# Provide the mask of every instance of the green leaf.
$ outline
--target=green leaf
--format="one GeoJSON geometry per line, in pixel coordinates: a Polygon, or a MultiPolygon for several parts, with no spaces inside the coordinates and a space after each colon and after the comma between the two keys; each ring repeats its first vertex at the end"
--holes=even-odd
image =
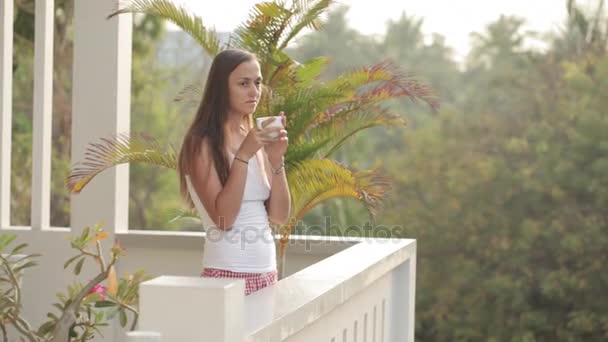
{"type": "Polygon", "coordinates": [[[170,21],[192,37],[210,56],[216,56],[220,51],[220,43],[215,31],[207,28],[200,17],[190,13],[185,7],[176,5],[175,3],[169,0],[131,0],[123,3],[118,10],[110,14],[108,18],[124,13],[144,13],[170,21]]]}
{"type": "Polygon", "coordinates": [[[40,254],[34,253],[36,254],[19,255],[23,257],[21,257],[14,260],[14,264],[18,264],[28,259],[39,257],[42,255],[40,254]]]}
{"type": "Polygon", "coordinates": [[[326,66],[329,61],[329,57],[318,57],[310,60],[305,63],[297,69],[297,77],[300,87],[307,87],[312,86],[313,83],[319,76],[326,66]]]}
{"type": "Polygon", "coordinates": [[[63,303],[65,303],[68,299],[68,297],[64,294],[60,292],[59,291],[56,295],[59,300],[63,303]]]}
{"type": "Polygon", "coordinates": [[[202,84],[200,82],[192,84],[187,86],[179,92],[174,99],[174,101],[178,102],[187,103],[188,107],[195,108],[199,105],[201,100],[204,89],[202,84]]]}
{"type": "Polygon", "coordinates": [[[65,269],[73,262],[77,259],[81,257],[84,257],[80,254],[75,256],[74,256],[69,259],[65,262],[63,268],[64,266],[64,270],[65,269]]]}
{"type": "Polygon", "coordinates": [[[304,140],[300,143],[296,143],[289,148],[285,156],[285,163],[290,166],[307,159],[315,157],[318,153],[317,152],[323,148],[331,140],[328,138],[324,140],[316,139],[308,139],[304,140]]]}
{"type": "Polygon", "coordinates": [[[90,233],[90,227],[85,227],[87,228],[84,228],[79,239],[81,241],[85,241],[89,235],[90,233]]]}
{"type": "Polygon", "coordinates": [[[26,263],[18,266],[13,269],[14,272],[16,273],[20,273],[23,269],[35,266],[37,265],[37,263],[33,261],[30,261],[26,263]]]}
{"type": "MultiPolygon", "coordinates": [[[[183,209],[179,208],[181,209],[172,209],[168,210],[166,216],[168,217],[167,222],[168,223],[172,223],[186,218],[193,219],[199,221],[200,221],[200,217],[196,210],[197,209],[183,209]]],[[[201,224],[202,226],[202,221],[201,224]]]]}
{"type": "Polygon", "coordinates": [[[99,301],[95,302],[95,307],[99,308],[114,307],[118,304],[112,301],[108,301],[106,300],[104,301],[99,301]]]}
{"type": "Polygon", "coordinates": [[[379,126],[390,127],[405,127],[406,123],[400,115],[391,113],[386,109],[377,105],[368,105],[354,104],[337,113],[330,118],[323,122],[318,122],[313,128],[309,129],[309,135],[313,140],[326,139],[331,141],[319,151],[325,159],[341,147],[346,141],[357,133],[370,128],[379,126]]]}
{"type": "Polygon", "coordinates": [[[101,294],[97,293],[93,293],[88,295],[83,299],[82,304],[82,305],[86,305],[86,304],[99,302],[101,299],[101,294]]]}
{"type": "Polygon", "coordinates": [[[16,234],[2,233],[4,234],[0,234],[0,253],[2,253],[8,245],[9,245],[16,239],[17,235],[16,234]]]}
{"type": "Polygon", "coordinates": [[[117,298],[121,298],[124,297],[125,292],[126,288],[126,281],[122,280],[119,284],[118,290],[116,296],[117,298]]]}
{"type": "Polygon", "coordinates": [[[105,170],[123,163],[135,163],[135,162],[162,166],[171,169],[176,169],[177,162],[176,151],[171,145],[167,146],[163,146],[155,139],[143,134],[122,134],[108,138],[102,138],[100,143],[90,143],[85,152],[84,162],[79,162],[75,164],[67,178],[67,182],[69,190],[74,193],[78,193],[96,176],[105,170]]]}
{"type": "Polygon", "coordinates": [[[98,311],[95,316],[95,323],[100,324],[98,323],[102,323],[103,319],[104,319],[105,311],[98,311]]]}
{"type": "Polygon", "coordinates": [[[292,196],[292,212],[297,222],[310,210],[327,199],[339,197],[348,197],[356,199],[366,207],[371,219],[375,217],[390,184],[389,179],[377,170],[358,171],[347,168],[332,160],[325,159],[321,160],[307,160],[298,164],[289,170],[287,174],[292,196]]]}
{"type": "Polygon", "coordinates": [[[280,45],[279,50],[286,48],[290,41],[298,35],[301,31],[303,29],[307,27],[314,30],[318,30],[321,28],[322,24],[320,20],[321,15],[328,10],[331,4],[335,2],[335,0],[319,0],[310,7],[307,6],[307,2],[294,1],[296,17],[295,15],[295,23],[290,24],[291,31],[284,35],[285,37],[280,45]]]}
{"type": "Polygon", "coordinates": [[[40,326],[40,327],[38,330],[38,335],[43,336],[44,336],[50,333],[54,328],[56,324],[57,323],[53,321],[49,321],[40,326]]]}
{"type": "Polygon", "coordinates": [[[27,243],[23,243],[14,248],[10,254],[10,255],[14,255],[18,253],[26,247],[29,245],[27,243]]]}
{"type": "Polygon", "coordinates": [[[120,323],[121,327],[125,327],[127,323],[127,316],[125,310],[121,308],[119,311],[120,315],[120,323]]]}
{"type": "Polygon", "coordinates": [[[74,273],[75,275],[79,275],[83,266],[85,259],[86,258],[83,258],[79,260],[79,261],[76,265],[74,269],[74,273]]]}

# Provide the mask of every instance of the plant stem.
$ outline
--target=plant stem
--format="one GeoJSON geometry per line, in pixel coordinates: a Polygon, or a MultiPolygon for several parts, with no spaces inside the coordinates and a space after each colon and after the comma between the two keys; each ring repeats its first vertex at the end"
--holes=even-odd
{"type": "Polygon", "coordinates": [[[16,311],[15,315],[17,316],[19,315],[20,303],[20,295],[21,293],[19,283],[17,278],[11,267],[11,265],[6,258],[1,255],[0,254],[0,259],[5,267],[6,272],[9,277],[13,287],[15,290],[15,305],[16,311]]]}
{"type": "Polygon", "coordinates": [[[53,332],[51,342],[64,342],[69,340],[69,331],[76,322],[76,315],[82,301],[93,287],[97,285],[107,278],[110,269],[114,264],[117,259],[113,258],[111,264],[86,285],[67,308],[65,308],[61,317],[58,321],[53,332]]]}
{"type": "Polygon", "coordinates": [[[8,335],[5,327],[4,324],[0,324],[0,330],[2,331],[3,341],[8,341],[8,335]]]}
{"type": "Polygon", "coordinates": [[[35,342],[40,341],[32,330],[31,327],[27,321],[26,321],[22,318],[18,316],[16,316],[14,321],[13,322],[14,327],[22,334],[26,336],[30,342],[35,342]]]}
{"type": "Polygon", "coordinates": [[[122,303],[120,303],[121,306],[130,311],[133,313],[133,322],[132,322],[130,330],[132,331],[135,330],[138,320],[139,312],[134,308],[129,305],[122,303]]]}
{"type": "MultiPolygon", "coordinates": [[[[13,325],[21,334],[26,336],[30,342],[36,342],[37,338],[33,332],[32,333],[31,327],[28,322],[23,319],[19,317],[20,313],[21,305],[20,301],[21,297],[21,291],[17,277],[12,268],[11,265],[7,259],[0,254],[0,259],[5,267],[5,271],[8,276],[12,286],[14,289],[14,299],[13,303],[14,307],[14,312],[10,314],[15,317],[10,321],[13,325]]],[[[3,336],[7,335],[4,327],[2,324],[3,336]]]]}
{"type": "Polygon", "coordinates": [[[96,242],[97,253],[98,252],[97,256],[100,263],[102,272],[106,269],[105,265],[105,261],[103,255],[101,245],[101,243],[98,239],[96,242]]]}

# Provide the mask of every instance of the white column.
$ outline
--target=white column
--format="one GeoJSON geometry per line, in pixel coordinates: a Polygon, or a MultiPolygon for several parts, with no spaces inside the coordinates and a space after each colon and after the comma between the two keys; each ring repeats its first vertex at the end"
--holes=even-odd
{"type": "Polygon", "coordinates": [[[140,308],[139,330],[160,332],[164,341],[197,342],[205,341],[224,342],[242,342],[244,338],[244,279],[230,279],[166,276],[162,276],[140,284],[140,308]]]}
{"type": "Polygon", "coordinates": [[[415,330],[415,299],[416,277],[416,244],[411,248],[409,258],[402,264],[393,270],[393,277],[391,295],[390,312],[386,313],[389,315],[387,322],[389,326],[382,329],[388,329],[389,342],[414,342],[415,330]]]}
{"type": "Polygon", "coordinates": [[[51,160],[52,126],[53,70],[53,43],[54,21],[54,0],[36,0],[35,5],[35,14],[34,87],[32,164],[31,225],[34,230],[45,229],[49,228],[50,204],[51,160]]]}
{"type": "MultiPolygon", "coordinates": [[[[72,152],[72,163],[83,161],[84,151],[90,142],[99,142],[100,137],[107,137],[130,131],[130,96],[132,15],[120,15],[107,21],[106,17],[116,6],[116,0],[96,0],[94,1],[75,1],[73,87],[72,152]]],[[[79,194],[71,197],[71,228],[77,230],[103,220],[106,228],[109,232],[126,231],[128,223],[128,165],[122,165],[101,173],[79,194]]]]}
{"type": "Polygon", "coordinates": [[[10,179],[11,166],[12,124],[12,79],[13,61],[12,57],[13,51],[13,0],[0,0],[0,228],[8,228],[10,224],[10,190],[11,186],[10,179]]]}

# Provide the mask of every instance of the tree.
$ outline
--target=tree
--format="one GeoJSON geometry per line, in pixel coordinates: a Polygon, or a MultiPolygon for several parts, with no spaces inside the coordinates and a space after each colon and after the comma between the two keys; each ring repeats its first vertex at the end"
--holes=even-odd
{"type": "MultiPolygon", "coordinates": [[[[384,222],[396,226],[395,235],[417,238],[419,243],[416,339],[423,341],[603,341],[607,335],[608,310],[601,293],[608,284],[608,279],[600,269],[608,257],[608,218],[605,213],[608,155],[604,149],[607,143],[608,118],[605,113],[608,55],[590,46],[578,54],[558,59],[554,50],[542,54],[521,50],[516,53],[496,54],[488,67],[478,69],[469,83],[476,84],[476,92],[467,93],[468,102],[477,106],[442,112],[402,138],[407,151],[387,156],[387,170],[400,170],[395,182],[395,202],[406,204],[385,210],[384,222]],[[479,81],[492,78],[505,94],[499,107],[494,101],[495,89],[479,81]],[[517,65],[519,82],[497,65],[517,65]],[[501,111],[508,108],[517,109],[517,119],[501,111]],[[517,64],[522,56],[530,56],[527,63],[517,64]]],[[[501,45],[488,40],[489,46],[501,45]]]]}

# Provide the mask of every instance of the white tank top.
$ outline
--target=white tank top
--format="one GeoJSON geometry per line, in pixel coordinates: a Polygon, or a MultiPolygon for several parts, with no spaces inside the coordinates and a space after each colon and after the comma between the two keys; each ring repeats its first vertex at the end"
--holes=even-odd
{"type": "MultiPolygon", "coordinates": [[[[264,202],[270,196],[270,186],[266,178],[261,171],[259,154],[249,160],[246,182],[242,203],[232,228],[227,231],[219,229],[211,219],[206,211],[194,189],[188,175],[186,175],[186,181],[189,193],[201,218],[203,224],[206,229],[205,244],[203,254],[203,267],[229,270],[235,272],[262,273],[276,270],[276,255],[275,244],[264,202]]],[[[234,155],[228,151],[230,166],[234,160],[234,155]]]]}

